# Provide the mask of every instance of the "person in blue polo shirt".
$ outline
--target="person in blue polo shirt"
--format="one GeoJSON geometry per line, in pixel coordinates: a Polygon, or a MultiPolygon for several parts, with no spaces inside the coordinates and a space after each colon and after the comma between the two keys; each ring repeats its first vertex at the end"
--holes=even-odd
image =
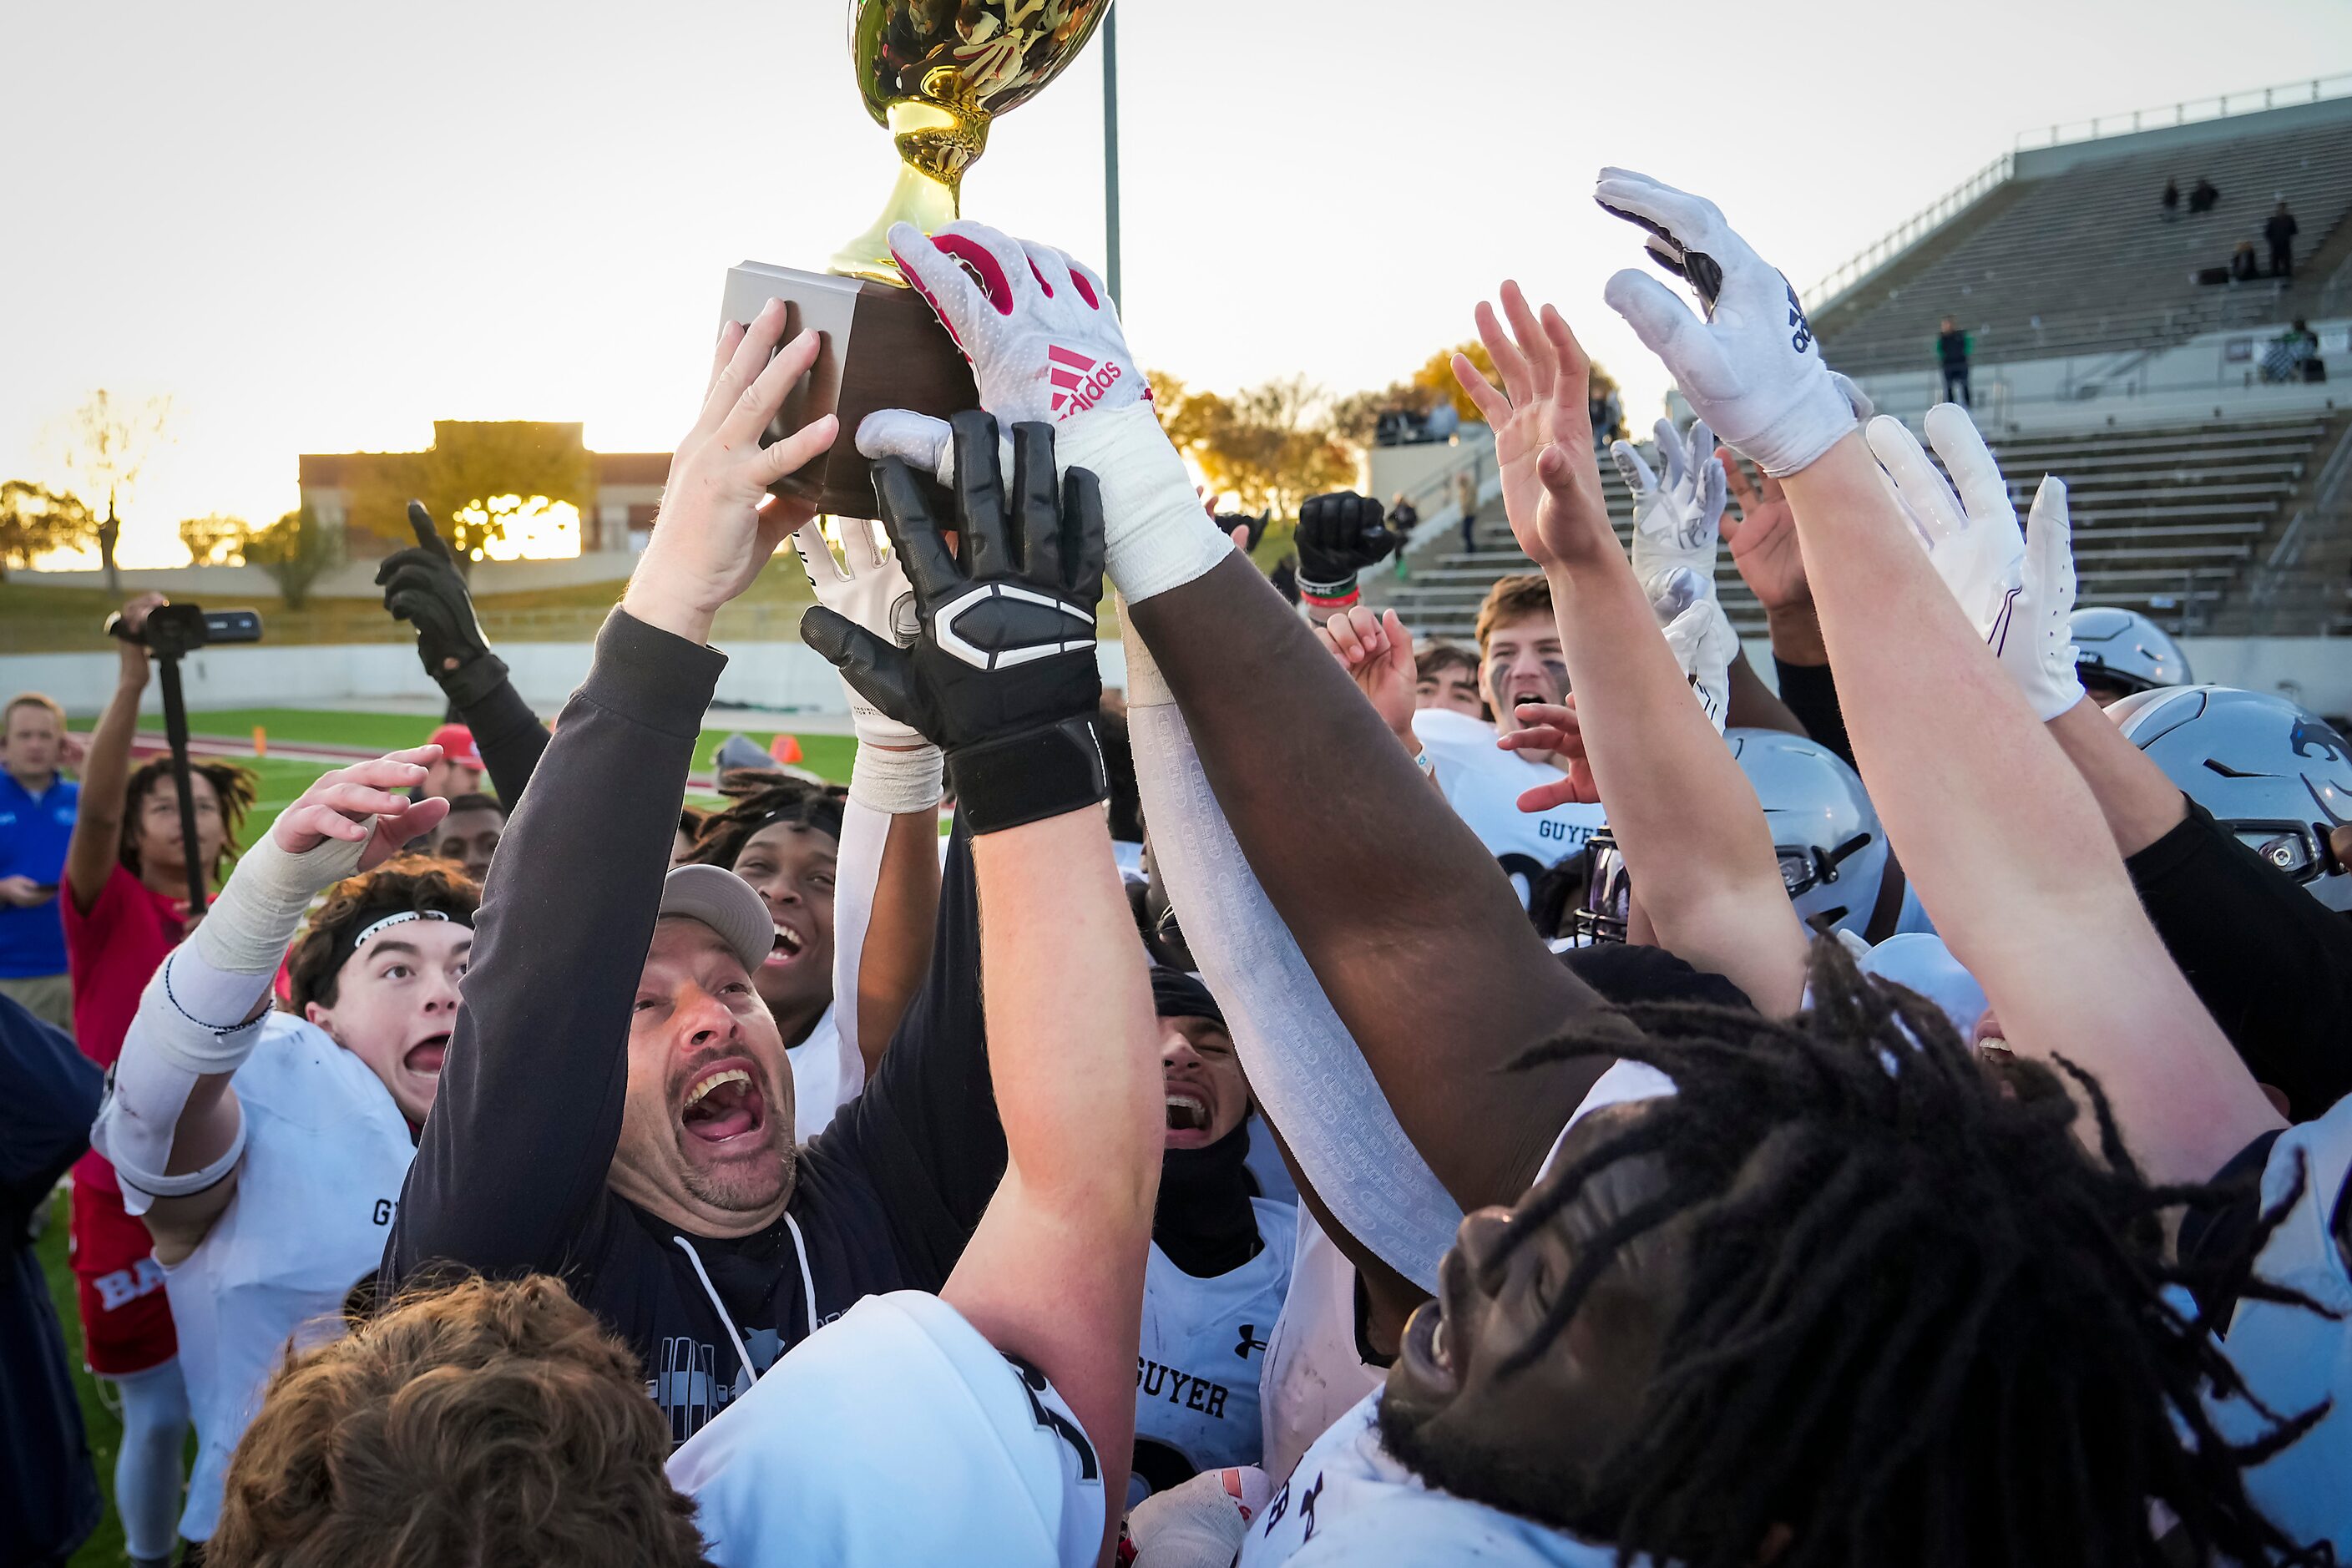
{"type": "Polygon", "coordinates": [[[0,713],[0,993],[14,997],[38,1017],[71,1032],[71,997],[63,931],[57,898],[67,847],[78,809],[79,787],[58,772],[68,741],[64,710],[47,696],[27,692],[12,697],[0,713]]]}

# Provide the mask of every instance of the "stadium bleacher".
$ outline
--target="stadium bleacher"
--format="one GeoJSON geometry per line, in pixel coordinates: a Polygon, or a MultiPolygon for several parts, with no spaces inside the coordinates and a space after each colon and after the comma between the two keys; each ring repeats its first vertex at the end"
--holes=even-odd
{"type": "Polygon", "coordinates": [[[2166,347],[2206,331],[2282,323],[2298,310],[2352,233],[2352,100],[2333,122],[2263,129],[2271,115],[2248,115],[2242,136],[2132,151],[2134,142],[2160,141],[2160,133],[2114,138],[2095,157],[2070,149],[2078,163],[2036,177],[2028,155],[2014,176],[1895,260],[1812,313],[1829,363],[1852,375],[1933,368],[1938,322],[1949,314],[1969,333],[1979,363],[2166,347]],[[2304,288],[2284,290],[2272,279],[2234,285],[2198,284],[2198,269],[2225,266],[2240,239],[2252,240],[2263,256],[2262,226],[2283,196],[2301,225],[2294,249],[2304,288]],[[2222,194],[2214,211],[2190,216],[2185,197],[2200,176],[2210,179],[2222,194]],[[2158,198],[2171,177],[2185,198],[2178,221],[2161,221],[2158,198]]]}
{"type": "MultiPolygon", "coordinates": [[[[2222,604],[2245,584],[2303,494],[2318,457],[2344,435],[2345,416],[2210,420],[2167,428],[2094,429],[1994,437],[1993,444],[2022,519],[2044,474],[2055,473],[2068,482],[2081,601],[2142,609],[2168,626],[2210,630],[2222,604]]],[[[1415,559],[1404,582],[1383,578],[1370,591],[1374,599],[1393,605],[1417,637],[1468,639],[1479,603],[1498,575],[1534,570],[1514,542],[1495,501],[1476,520],[1475,551],[1462,552],[1455,532],[1415,559]]],[[[1727,549],[1718,560],[1718,591],[1728,616],[1744,637],[1763,635],[1764,614],[1740,580],[1727,549]]],[[[1630,539],[1633,499],[1610,463],[1602,463],[1603,489],[1621,539],[1630,539]]]]}

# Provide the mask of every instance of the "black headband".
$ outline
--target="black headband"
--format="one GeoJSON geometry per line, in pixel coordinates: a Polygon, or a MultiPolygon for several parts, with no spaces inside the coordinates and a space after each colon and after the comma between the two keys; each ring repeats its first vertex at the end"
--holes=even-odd
{"type": "Polygon", "coordinates": [[[1198,1016],[1211,1019],[1222,1029],[1227,1026],[1221,1008],[1205,984],[1194,975],[1169,968],[1156,967],[1149,972],[1156,1016],[1160,1017],[1198,1016]]]}

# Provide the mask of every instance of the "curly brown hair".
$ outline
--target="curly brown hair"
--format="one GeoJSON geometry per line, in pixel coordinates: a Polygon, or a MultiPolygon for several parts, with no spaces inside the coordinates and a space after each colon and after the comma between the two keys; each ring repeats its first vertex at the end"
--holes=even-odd
{"type": "Polygon", "coordinates": [[[288,954],[289,1009],[299,1016],[309,1002],[330,1007],[336,1003],[345,942],[350,934],[383,917],[406,910],[436,911],[470,925],[480,901],[480,889],[456,862],[412,853],[334,884],[288,954]]]}
{"type": "Polygon", "coordinates": [[[751,837],[773,822],[786,821],[811,827],[838,841],[841,835],[845,791],[836,786],[814,784],[782,774],[759,774],[758,784],[726,807],[705,816],[688,861],[732,868],[751,837]]]}
{"type": "MultiPolygon", "coordinates": [[[[191,760],[191,776],[202,776],[210,783],[220,803],[225,828],[222,854],[206,871],[214,881],[219,878],[219,858],[232,858],[241,850],[236,833],[257,799],[257,776],[250,770],[229,763],[191,760]]],[[[169,755],[150,759],[132,771],[125,784],[124,805],[118,856],[124,868],[136,875],[142,871],[136,842],[142,802],[156,788],[173,788],[172,763],[169,755]]]]}
{"type": "Polygon", "coordinates": [[[691,1502],[667,1480],[670,1427],[646,1393],[641,1363],[551,1277],[507,1281],[470,1279],[407,1295],[345,1337],[290,1356],[273,1376],[227,1469],[219,1523],[206,1548],[206,1563],[238,1568],[387,1568],[413,1563],[543,1564],[566,1568],[698,1568],[706,1563],[691,1502]]]}

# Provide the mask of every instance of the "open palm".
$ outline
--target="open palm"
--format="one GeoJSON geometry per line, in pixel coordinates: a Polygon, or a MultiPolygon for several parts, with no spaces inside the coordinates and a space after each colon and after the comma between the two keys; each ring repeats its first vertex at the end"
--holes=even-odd
{"type": "Polygon", "coordinates": [[[1784,497],[1779,479],[1759,474],[1760,484],[1751,482],[1740,459],[1727,447],[1717,447],[1717,458],[1725,467],[1740,521],[1735,526],[1727,515],[1722,531],[1740,576],[1768,613],[1810,603],[1811,595],[1791,509],[1784,497]]]}
{"type": "Polygon", "coordinates": [[[1603,538],[1614,549],[1593,454],[1588,396],[1590,363],[1559,313],[1548,304],[1538,317],[1514,281],[1502,289],[1502,306],[1511,326],[1507,333],[1491,305],[1482,301],[1475,313],[1478,331],[1505,384],[1499,391],[1462,354],[1453,359],[1454,375],[1496,436],[1496,453],[1508,522],[1522,551],[1545,568],[1590,551],[1603,538]],[[1566,468],[1548,485],[1541,471],[1545,453],[1556,447],[1566,468]]]}

